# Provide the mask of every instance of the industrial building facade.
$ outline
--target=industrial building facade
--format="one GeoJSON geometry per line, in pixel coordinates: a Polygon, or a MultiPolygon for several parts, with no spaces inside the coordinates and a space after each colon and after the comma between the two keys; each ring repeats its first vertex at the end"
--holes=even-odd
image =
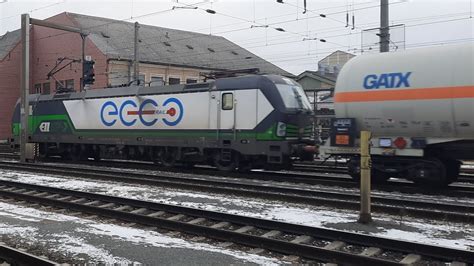
{"type": "MultiPolygon", "coordinates": [[[[278,74],[288,76],[293,75],[255,55],[222,37],[140,24],[139,33],[139,79],[149,85],[195,83],[203,80],[200,74],[204,72],[256,68],[260,69],[260,73],[278,74]]],[[[87,59],[95,61],[95,82],[89,89],[102,88],[127,84],[132,80],[134,51],[134,23],[65,12],[47,19],[50,22],[79,28],[89,32],[86,41],[85,54],[87,59]]],[[[82,64],[80,60],[82,56],[82,40],[79,34],[38,26],[30,26],[30,93],[52,94],[60,87],[73,89],[78,91],[82,82],[82,64]],[[62,69],[56,73],[55,69],[62,69]]],[[[0,107],[0,140],[8,139],[11,134],[11,118],[14,106],[20,94],[21,58],[21,40],[20,29],[0,36],[0,96],[2,100],[0,107]]]]}

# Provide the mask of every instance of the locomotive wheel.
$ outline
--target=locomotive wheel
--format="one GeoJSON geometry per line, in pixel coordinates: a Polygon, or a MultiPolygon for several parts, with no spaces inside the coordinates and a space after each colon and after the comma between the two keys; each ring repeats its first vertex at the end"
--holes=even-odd
{"type": "Polygon", "coordinates": [[[238,164],[237,163],[235,159],[235,156],[232,156],[231,160],[227,161],[222,160],[221,155],[220,153],[216,153],[216,154],[214,157],[214,163],[218,170],[227,172],[234,171],[237,167],[238,164]]]}
{"type": "Polygon", "coordinates": [[[171,168],[175,166],[176,162],[176,151],[172,149],[164,149],[166,150],[161,150],[159,158],[159,161],[161,165],[167,168],[171,168]]]}
{"type": "Polygon", "coordinates": [[[180,164],[183,168],[184,169],[193,169],[195,167],[196,163],[192,162],[181,162],[180,164]]]}
{"type": "Polygon", "coordinates": [[[172,156],[164,156],[160,158],[160,162],[162,166],[169,168],[174,167],[174,166],[176,162],[175,158],[172,156]]]}
{"type": "Polygon", "coordinates": [[[86,157],[83,150],[80,145],[75,145],[70,148],[69,153],[67,156],[67,158],[73,161],[81,161],[86,159],[86,157]]]}
{"type": "Polygon", "coordinates": [[[252,165],[251,161],[241,161],[239,162],[238,171],[243,173],[251,171],[252,167],[252,165]]]}

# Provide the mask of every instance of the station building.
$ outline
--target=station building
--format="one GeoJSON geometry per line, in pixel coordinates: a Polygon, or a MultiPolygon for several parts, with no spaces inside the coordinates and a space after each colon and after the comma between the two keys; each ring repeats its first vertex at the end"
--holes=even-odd
{"type": "MultiPolygon", "coordinates": [[[[140,25],[139,32],[139,79],[153,85],[195,83],[203,80],[199,73],[252,68],[258,68],[260,73],[277,74],[292,77],[293,75],[255,55],[223,37],[186,31],[145,25],[140,25]]],[[[90,87],[93,89],[126,84],[132,80],[134,51],[134,23],[65,12],[46,19],[50,22],[79,28],[89,32],[86,41],[85,54],[87,58],[95,61],[95,83],[90,87]]],[[[30,27],[30,93],[52,94],[60,87],[79,90],[82,80],[82,63],[78,61],[82,55],[82,40],[79,34],[34,25],[30,27]],[[49,78],[48,72],[67,66],[49,78]]],[[[1,99],[0,110],[0,141],[8,139],[11,134],[11,117],[14,106],[20,94],[21,58],[21,29],[0,36],[0,95],[1,99]]]]}

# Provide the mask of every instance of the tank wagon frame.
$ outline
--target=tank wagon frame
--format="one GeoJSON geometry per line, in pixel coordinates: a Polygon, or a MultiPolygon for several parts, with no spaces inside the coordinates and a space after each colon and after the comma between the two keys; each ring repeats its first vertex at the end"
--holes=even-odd
{"type": "MultiPolygon", "coordinates": [[[[305,107],[300,98],[296,106],[289,106],[286,97],[293,94],[301,98],[299,85],[290,79],[274,75],[262,76],[252,76],[219,79],[208,83],[147,87],[127,87],[93,90],[77,93],[64,93],[52,95],[30,95],[29,141],[38,144],[40,157],[58,156],[74,160],[97,159],[125,159],[154,161],[166,166],[178,164],[193,165],[199,163],[215,165],[222,170],[261,168],[289,168],[293,157],[312,157],[312,146],[314,142],[312,138],[311,111],[305,107]]],[[[17,103],[12,126],[12,145],[19,145],[20,118],[19,107],[17,103]]]]}
{"type": "MultiPolygon", "coordinates": [[[[335,110],[337,118],[354,118],[357,131],[364,130],[372,132],[371,148],[373,175],[375,180],[385,180],[391,177],[406,178],[422,184],[435,185],[446,185],[457,180],[462,160],[474,160],[474,44],[466,44],[424,48],[397,52],[357,56],[350,60],[342,69],[337,79],[335,91],[335,110]]],[[[322,157],[342,155],[352,158],[348,165],[349,173],[357,180],[360,174],[359,145],[357,135],[353,147],[345,147],[329,142],[319,148],[322,157]]]]}

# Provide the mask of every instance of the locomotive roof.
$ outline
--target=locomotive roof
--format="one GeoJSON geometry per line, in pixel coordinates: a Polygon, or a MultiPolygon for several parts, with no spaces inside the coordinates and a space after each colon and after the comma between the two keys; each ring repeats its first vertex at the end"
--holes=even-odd
{"type": "Polygon", "coordinates": [[[236,90],[243,89],[262,88],[267,83],[287,84],[291,80],[277,75],[249,75],[245,76],[219,79],[215,81],[203,83],[187,84],[160,86],[143,87],[139,86],[120,87],[88,90],[80,92],[60,93],[45,95],[33,94],[35,95],[30,95],[29,102],[57,100],[87,99],[113,97],[139,96],[161,94],[184,93],[190,92],[207,91],[214,89],[223,90],[236,90]]]}

